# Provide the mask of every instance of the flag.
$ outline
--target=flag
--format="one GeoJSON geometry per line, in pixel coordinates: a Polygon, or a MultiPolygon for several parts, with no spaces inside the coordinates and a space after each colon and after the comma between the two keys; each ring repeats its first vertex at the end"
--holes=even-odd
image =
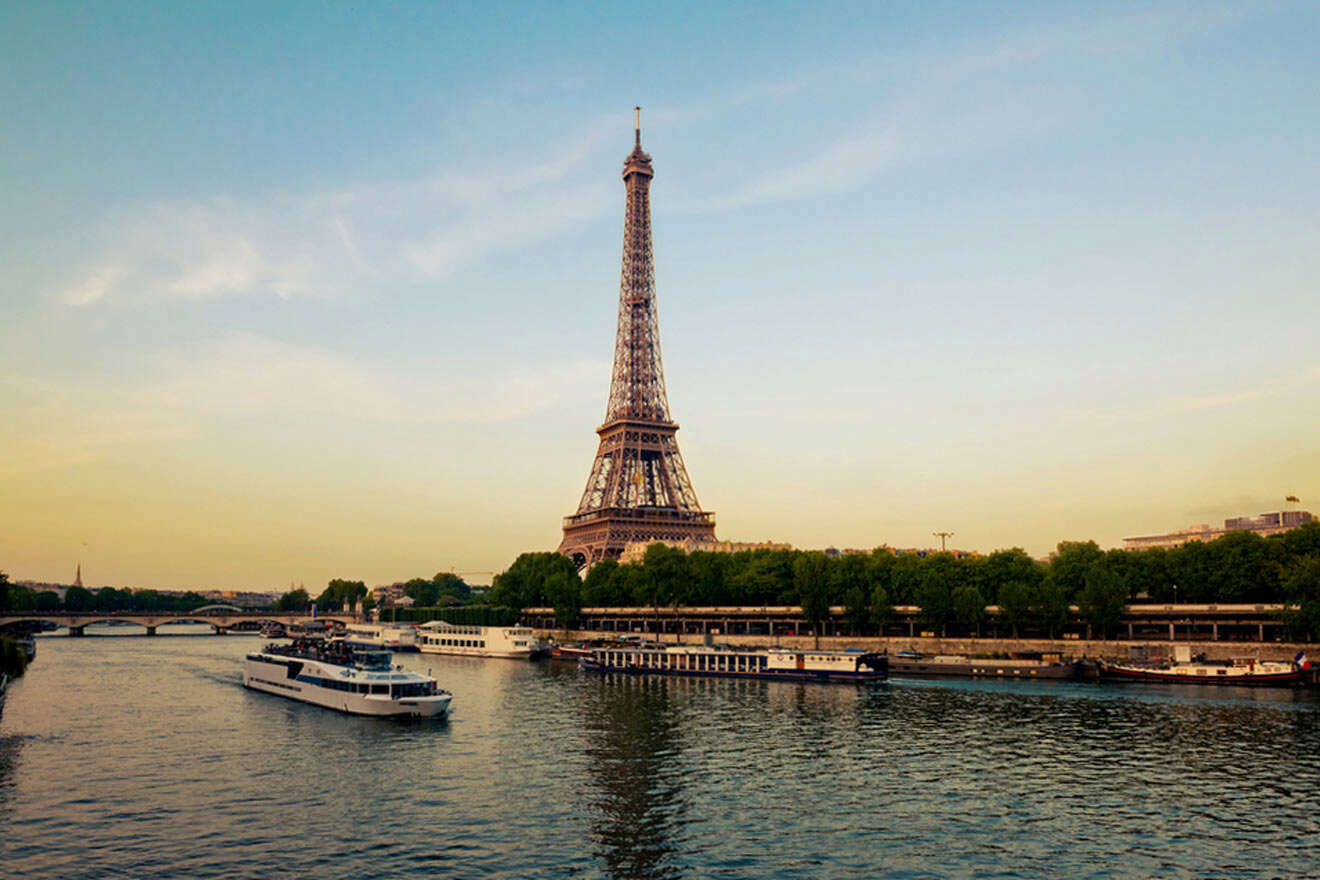
{"type": "Polygon", "coordinates": [[[1301,500],[1297,496],[1293,495],[1288,495],[1285,500],[1288,502],[1298,502],[1301,500]]]}
{"type": "Polygon", "coordinates": [[[1309,669],[1311,664],[1303,651],[1299,651],[1294,658],[1294,662],[1300,670],[1304,671],[1309,669]]]}

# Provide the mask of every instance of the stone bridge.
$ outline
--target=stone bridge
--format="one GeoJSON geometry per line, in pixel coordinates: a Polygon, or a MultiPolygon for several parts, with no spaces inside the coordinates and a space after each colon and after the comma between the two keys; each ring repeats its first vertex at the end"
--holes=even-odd
{"type": "MultiPolygon", "coordinates": [[[[160,625],[175,623],[196,623],[210,625],[217,635],[222,635],[238,624],[246,622],[275,622],[288,625],[309,620],[307,613],[283,613],[254,610],[245,610],[224,606],[206,606],[192,611],[152,612],[113,612],[95,611],[79,612],[49,611],[13,612],[0,614],[0,631],[14,625],[50,623],[68,627],[70,636],[85,636],[85,626],[96,623],[119,622],[136,624],[145,627],[147,636],[155,636],[160,625]]],[[[316,619],[344,623],[354,622],[357,618],[352,613],[318,613],[316,619]]]]}

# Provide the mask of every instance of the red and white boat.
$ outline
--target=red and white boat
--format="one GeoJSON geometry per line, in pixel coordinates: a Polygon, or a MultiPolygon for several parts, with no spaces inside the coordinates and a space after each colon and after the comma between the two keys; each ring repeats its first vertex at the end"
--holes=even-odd
{"type": "Polygon", "coordinates": [[[1309,677],[1310,662],[1302,651],[1291,661],[1263,661],[1251,658],[1228,661],[1194,661],[1186,647],[1177,647],[1175,651],[1175,662],[1164,666],[1145,666],[1110,663],[1102,660],[1097,662],[1101,680],[1122,681],[1142,681],[1187,684],[1253,686],[1291,686],[1304,684],[1309,677]]]}

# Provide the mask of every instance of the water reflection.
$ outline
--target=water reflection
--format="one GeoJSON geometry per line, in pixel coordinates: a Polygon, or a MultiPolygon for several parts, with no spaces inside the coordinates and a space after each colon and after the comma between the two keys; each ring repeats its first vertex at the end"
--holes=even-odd
{"type": "Polygon", "coordinates": [[[669,680],[607,676],[589,696],[585,727],[588,765],[593,784],[587,799],[591,812],[591,832],[596,844],[595,855],[612,878],[662,878],[683,876],[682,866],[677,863],[678,837],[687,809],[683,788],[682,736],[675,709],[670,701],[669,680]]]}

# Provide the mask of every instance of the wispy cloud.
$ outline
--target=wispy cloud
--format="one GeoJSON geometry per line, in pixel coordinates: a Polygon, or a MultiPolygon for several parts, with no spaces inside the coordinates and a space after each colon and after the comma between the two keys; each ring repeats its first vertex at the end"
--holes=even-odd
{"type": "Polygon", "coordinates": [[[328,349],[293,345],[253,334],[232,334],[197,346],[174,349],[153,358],[154,371],[160,378],[129,393],[137,407],[168,412],[244,417],[294,413],[340,417],[361,421],[406,424],[441,423],[484,423],[511,420],[557,406],[597,390],[608,375],[608,364],[600,360],[570,359],[539,365],[513,365],[500,370],[474,369],[457,374],[402,370],[350,358],[328,349]]]}
{"type": "Polygon", "coordinates": [[[78,307],[164,298],[202,300],[235,295],[291,297],[359,292],[393,282],[442,281],[493,253],[517,248],[549,237],[614,207],[615,193],[589,173],[608,132],[619,128],[602,120],[582,127],[572,140],[540,160],[516,156],[481,170],[443,172],[423,178],[292,195],[284,194],[244,200],[226,197],[122,211],[105,222],[103,256],[57,295],[60,302],[78,307]]]}
{"type": "Polygon", "coordinates": [[[1161,50],[1235,24],[1263,10],[1258,5],[1168,3],[1143,10],[1031,25],[984,43],[828,68],[798,77],[792,85],[779,81],[744,90],[732,104],[756,100],[773,101],[852,89],[858,94],[858,118],[847,134],[822,144],[807,158],[769,170],[731,193],[702,202],[700,209],[726,209],[833,194],[857,189],[909,162],[940,160],[981,152],[1062,129],[1067,120],[1089,111],[1085,95],[1070,94],[1053,81],[1058,67],[1088,56],[1135,55],[1161,50]],[[989,103],[978,93],[998,76],[1013,83],[989,103]],[[1026,92],[1015,75],[1031,70],[1034,82],[1026,92]]]}
{"type": "Polygon", "coordinates": [[[1222,408],[1265,399],[1276,398],[1295,391],[1320,384],[1320,363],[1280,376],[1267,377],[1255,385],[1211,394],[1180,397],[1177,402],[1180,409],[1191,411],[1222,408]]]}

